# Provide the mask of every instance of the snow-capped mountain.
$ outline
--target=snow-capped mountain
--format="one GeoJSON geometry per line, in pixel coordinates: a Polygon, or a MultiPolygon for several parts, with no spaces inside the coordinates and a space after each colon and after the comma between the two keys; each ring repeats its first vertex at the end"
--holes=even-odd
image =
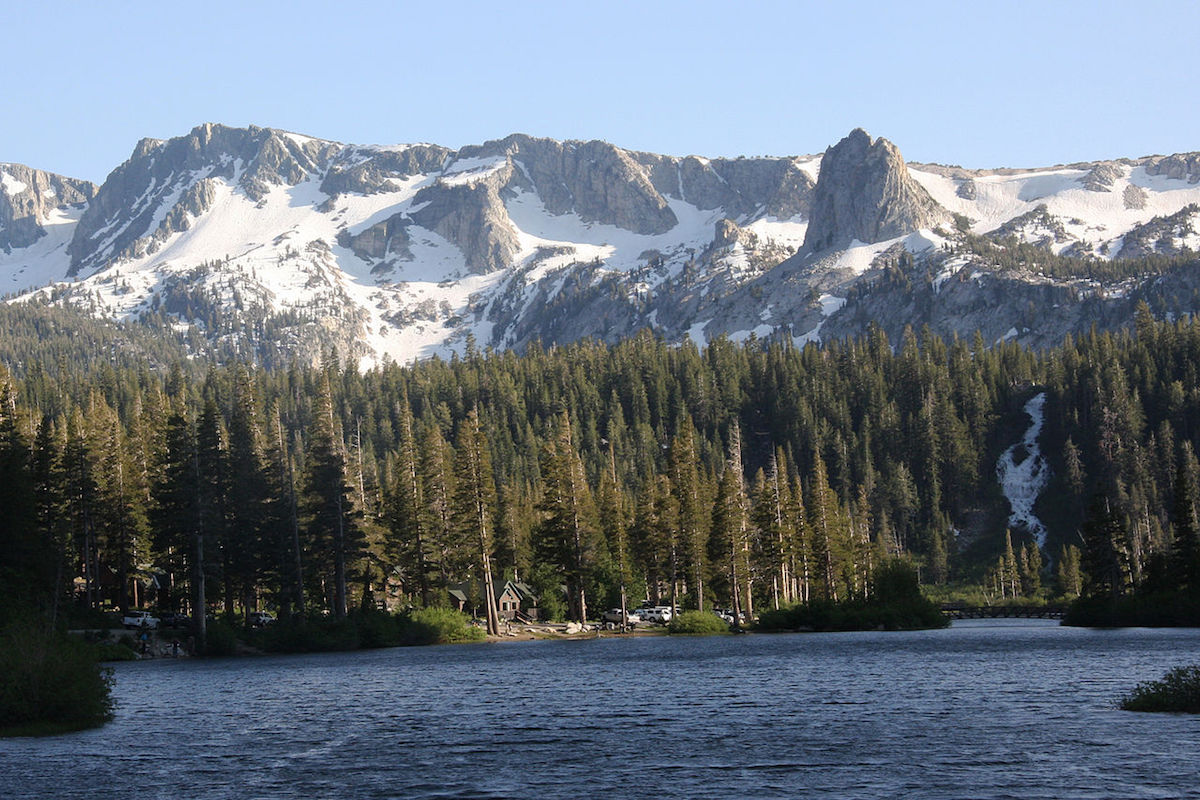
{"type": "MultiPolygon", "coordinates": [[[[1184,253],[1200,244],[1194,218],[1200,211],[1200,155],[1178,155],[1030,170],[975,171],[934,165],[906,165],[894,145],[857,130],[821,156],[719,159],[683,158],[628,151],[604,142],[561,142],[518,135],[455,151],[435,145],[361,146],[325,141],[276,130],[205,125],[169,141],[143,140],[100,186],[0,163],[0,284],[13,300],[70,303],[104,316],[151,319],[253,350],[267,337],[291,354],[311,359],[329,345],[368,364],[461,351],[469,340],[499,349],[590,336],[612,340],[648,327],[670,340],[786,335],[801,341],[854,332],[874,320],[891,332],[908,323],[928,323],[941,332],[982,332],[989,341],[1017,337],[1039,344],[1091,323],[1120,324],[1149,280],[1105,287],[1084,276],[1048,277],[1034,264],[1001,268],[961,245],[968,234],[1003,243],[1026,242],[1048,254],[1098,262],[1184,253]],[[893,277],[899,268],[910,275],[907,288],[893,277]]],[[[1189,294],[1173,291],[1163,313],[1191,313],[1189,294]]]]}

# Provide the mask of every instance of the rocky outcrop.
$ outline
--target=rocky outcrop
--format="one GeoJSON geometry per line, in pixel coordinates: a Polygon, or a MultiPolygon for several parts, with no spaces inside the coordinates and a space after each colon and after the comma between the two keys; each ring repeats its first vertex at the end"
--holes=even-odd
{"type": "Polygon", "coordinates": [[[1147,192],[1143,188],[1130,183],[1125,188],[1123,195],[1123,204],[1126,209],[1135,210],[1141,210],[1145,208],[1148,199],[1147,192]]]}
{"type": "Polygon", "coordinates": [[[1125,176],[1125,170],[1118,165],[1108,162],[1102,162],[1096,164],[1083,176],[1079,180],[1088,191],[1097,192],[1107,192],[1112,190],[1116,181],[1125,176]]]}
{"type": "Polygon", "coordinates": [[[420,191],[414,199],[415,210],[410,215],[413,222],[437,233],[460,248],[471,272],[482,274],[510,266],[520,248],[518,239],[496,187],[489,180],[458,184],[437,183],[420,191]]]}
{"type": "Polygon", "coordinates": [[[827,150],[822,160],[803,250],[810,254],[849,244],[853,240],[871,243],[895,237],[949,220],[949,216],[909,174],[898,149],[886,139],[873,140],[863,129],[857,129],[839,143],[827,150]]]}
{"type": "Polygon", "coordinates": [[[332,164],[321,183],[321,192],[331,196],[348,193],[355,193],[367,195],[388,191],[391,181],[439,171],[453,152],[447,148],[433,145],[415,145],[399,149],[355,148],[345,155],[345,163],[332,164]]]}
{"type": "Polygon", "coordinates": [[[715,225],[713,244],[718,247],[722,247],[731,246],[737,243],[743,232],[741,228],[731,219],[725,218],[718,221],[715,225]]]}
{"type": "Polygon", "coordinates": [[[632,157],[647,170],[652,185],[664,196],[685,201],[703,209],[723,209],[731,218],[745,218],[764,215],[784,219],[808,215],[815,183],[794,158],[764,158],[702,159],[692,156],[683,159],[646,153],[631,153],[632,157]]]}
{"type": "Polygon", "coordinates": [[[1048,249],[1054,245],[1070,241],[1074,239],[1066,230],[1061,220],[1050,213],[1046,205],[1040,204],[1033,209],[1010,220],[988,234],[988,238],[999,241],[1013,236],[1023,242],[1048,249]]]}
{"type": "Polygon", "coordinates": [[[359,257],[369,262],[381,262],[372,271],[378,273],[387,273],[396,261],[411,261],[413,257],[408,229],[413,224],[406,214],[397,214],[364,230],[354,236],[343,230],[338,237],[339,245],[349,248],[359,257]]]}
{"type": "Polygon", "coordinates": [[[1130,230],[1123,238],[1121,248],[1114,257],[1120,259],[1137,258],[1154,254],[1173,256],[1182,253],[1183,247],[1182,240],[1196,235],[1196,220],[1200,212],[1200,205],[1190,204],[1174,214],[1156,217],[1130,230]]]}
{"type": "Polygon", "coordinates": [[[17,164],[0,164],[0,249],[7,253],[14,249],[28,247],[46,234],[44,225],[52,211],[61,207],[86,203],[95,195],[97,187],[90,182],[72,179],[17,164]]]}
{"type": "Polygon", "coordinates": [[[1186,180],[1190,183],[1197,183],[1200,179],[1200,153],[1193,152],[1152,158],[1145,165],[1145,170],[1147,174],[1155,176],[1163,176],[1179,180],[1186,180]]]}
{"type": "Polygon", "coordinates": [[[648,235],[666,233],[679,222],[666,200],[655,188],[644,169],[628,152],[602,141],[564,142],[518,136],[508,138],[510,156],[520,164],[532,187],[552,214],[575,212],[584,221],[614,225],[636,233],[648,235]]]}

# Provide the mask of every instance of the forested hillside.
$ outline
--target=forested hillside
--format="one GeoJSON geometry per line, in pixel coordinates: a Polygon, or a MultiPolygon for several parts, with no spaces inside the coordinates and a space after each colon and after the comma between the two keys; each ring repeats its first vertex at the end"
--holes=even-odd
{"type": "Polygon", "coordinates": [[[488,585],[519,578],[540,594],[543,613],[578,618],[617,601],[623,586],[632,599],[672,600],[684,607],[734,606],[752,611],[798,600],[863,596],[874,564],[892,554],[915,560],[926,583],[967,582],[1004,595],[1034,592],[1052,574],[1063,574],[1061,592],[1126,593],[1152,579],[1162,586],[1188,574],[1196,552],[1196,448],[1200,434],[1200,324],[1157,322],[1143,308],[1136,332],[1092,334],[1047,352],[912,333],[893,343],[877,328],[861,339],[799,349],[785,341],[670,346],[646,334],[613,346],[591,343],[495,354],[469,349],[464,357],[360,372],[330,356],[323,367],[268,370],[122,356],[98,367],[64,355],[53,370],[21,360],[0,374],[0,531],[5,592],[50,607],[108,604],[194,610],[202,602],[235,613],[266,606],[285,614],[327,611],[339,617],[358,604],[444,605],[448,586],[469,583],[479,610],[487,607],[488,585]],[[1049,529],[1044,552],[1024,529],[1006,533],[1009,508],[996,482],[996,459],[1026,428],[1025,402],[1046,393],[1041,449],[1054,475],[1036,510],[1049,529]]]}

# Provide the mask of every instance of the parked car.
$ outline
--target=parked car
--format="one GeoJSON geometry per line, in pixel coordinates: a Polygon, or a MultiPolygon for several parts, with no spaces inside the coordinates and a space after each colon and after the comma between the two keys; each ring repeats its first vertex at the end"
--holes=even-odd
{"type": "Polygon", "coordinates": [[[135,610],[126,612],[122,619],[123,626],[128,629],[155,629],[159,627],[160,620],[152,615],[147,611],[139,611],[135,610]]]}
{"type": "Polygon", "coordinates": [[[262,611],[254,611],[247,614],[247,623],[253,627],[262,627],[273,623],[277,620],[274,615],[268,612],[262,611]]]}
{"type": "MultiPolygon", "coordinates": [[[[623,623],[622,616],[621,608],[614,608],[605,612],[602,616],[603,621],[607,623],[619,624],[623,623]]],[[[626,616],[630,625],[635,625],[643,621],[641,616],[637,610],[630,609],[626,611],[626,616]]]]}
{"type": "Polygon", "coordinates": [[[181,628],[189,626],[191,622],[190,616],[181,613],[171,612],[167,612],[160,615],[160,623],[162,627],[175,628],[181,628]]]}
{"type": "Polygon", "coordinates": [[[672,618],[673,614],[671,607],[665,606],[655,606],[650,608],[641,610],[642,617],[647,621],[665,624],[669,623],[672,618]]]}

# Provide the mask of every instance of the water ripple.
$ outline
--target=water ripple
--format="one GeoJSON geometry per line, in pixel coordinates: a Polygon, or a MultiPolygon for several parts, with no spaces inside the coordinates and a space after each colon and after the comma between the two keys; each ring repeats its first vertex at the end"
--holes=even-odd
{"type": "Polygon", "coordinates": [[[123,664],[116,667],[117,718],[106,728],[50,739],[5,741],[0,747],[0,798],[45,798],[401,798],[606,797],[610,798],[837,797],[1020,798],[1181,797],[1200,787],[1200,721],[1190,717],[1148,717],[1116,711],[1113,699],[1138,681],[1159,677],[1169,666],[1200,661],[1200,631],[1078,631],[1035,622],[962,624],[936,632],[775,636],[534,642],[221,661],[123,664]]]}

